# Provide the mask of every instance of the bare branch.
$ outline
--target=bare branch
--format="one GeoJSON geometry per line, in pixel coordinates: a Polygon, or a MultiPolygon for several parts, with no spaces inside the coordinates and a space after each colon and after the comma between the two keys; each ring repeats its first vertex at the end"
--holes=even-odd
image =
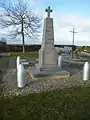
{"type": "Polygon", "coordinates": [[[3,28],[8,28],[9,30],[9,34],[7,35],[15,39],[18,35],[21,35],[22,37],[23,45],[24,43],[24,39],[25,37],[23,36],[27,36],[31,38],[32,39],[38,36],[38,32],[39,33],[41,32],[39,31],[41,27],[41,18],[33,12],[32,13],[33,9],[32,11],[31,6],[29,10],[29,5],[22,2],[23,1],[18,0],[18,3],[14,5],[11,3],[10,3],[7,5],[4,3],[1,4],[1,6],[4,10],[3,14],[0,14],[0,26],[3,28]]]}

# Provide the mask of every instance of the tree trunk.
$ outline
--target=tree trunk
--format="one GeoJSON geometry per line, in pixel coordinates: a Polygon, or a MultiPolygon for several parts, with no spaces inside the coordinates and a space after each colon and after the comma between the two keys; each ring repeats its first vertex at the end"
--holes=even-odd
{"type": "Polygon", "coordinates": [[[23,45],[23,53],[25,53],[25,45],[24,38],[24,34],[23,21],[23,17],[22,19],[22,26],[21,24],[22,28],[21,26],[21,32],[23,45]]]}

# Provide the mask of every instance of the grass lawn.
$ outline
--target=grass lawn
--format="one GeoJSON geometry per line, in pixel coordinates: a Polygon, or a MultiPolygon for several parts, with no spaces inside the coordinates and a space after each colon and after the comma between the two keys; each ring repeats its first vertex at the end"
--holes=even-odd
{"type": "Polygon", "coordinates": [[[15,59],[19,56],[22,58],[27,58],[25,59],[30,58],[38,58],[38,52],[24,52],[26,53],[18,52],[10,52],[10,59],[15,59]]]}
{"type": "Polygon", "coordinates": [[[21,97],[22,96],[14,97],[12,99],[8,98],[7,99],[3,98],[0,98],[0,120],[90,120],[90,88],[79,87],[77,88],[71,88],[62,90],[58,89],[53,91],[48,92],[44,92],[36,94],[36,93],[27,96],[21,97]]]}

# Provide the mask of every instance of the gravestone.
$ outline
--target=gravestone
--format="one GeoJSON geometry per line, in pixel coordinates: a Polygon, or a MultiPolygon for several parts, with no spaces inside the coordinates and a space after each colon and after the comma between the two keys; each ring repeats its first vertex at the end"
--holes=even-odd
{"type": "Polygon", "coordinates": [[[50,18],[50,12],[52,12],[52,11],[49,6],[48,9],[44,10],[47,12],[47,16],[44,20],[43,34],[42,38],[42,42],[41,49],[39,51],[39,61],[37,65],[36,66],[38,70],[47,70],[45,69],[50,70],[57,67],[58,65],[57,64],[57,60],[58,58],[56,49],[54,47],[54,33],[53,22],[53,18],[50,18]]]}

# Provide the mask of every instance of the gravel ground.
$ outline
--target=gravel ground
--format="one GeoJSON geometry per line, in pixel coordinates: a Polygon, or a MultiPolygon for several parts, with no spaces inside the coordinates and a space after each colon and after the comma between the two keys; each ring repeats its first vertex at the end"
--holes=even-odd
{"type": "Polygon", "coordinates": [[[6,96],[11,97],[15,95],[17,96],[20,95],[25,95],[36,92],[37,93],[39,92],[52,90],[58,88],[62,89],[67,88],[81,86],[90,86],[90,81],[88,80],[89,81],[84,81],[82,80],[83,76],[83,64],[85,63],[81,62],[82,63],[75,61],[76,62],[72,62],[72,60],[68,60],[66,59],[64,60],[63,69],[64,67],[66,71],[67,70],[71,72],[71,76],[70,78],[56,79],[52,79],[54,80],[48,79],[46,81],[44,77],[43,80],[34,80],[36,81],[32,80],[32,79],[29,73],[29,69],[27,67],[26,72],[26,79],[27,85],[23,88],[18,88],[17,85],[17,76],[16,72],[17,73],[16,69],[8,69],[3,78],[2,84],[0,84],[0,86],[1,86],[3,90],[1,95],[5,96],[6,98],[6,96]]]}

